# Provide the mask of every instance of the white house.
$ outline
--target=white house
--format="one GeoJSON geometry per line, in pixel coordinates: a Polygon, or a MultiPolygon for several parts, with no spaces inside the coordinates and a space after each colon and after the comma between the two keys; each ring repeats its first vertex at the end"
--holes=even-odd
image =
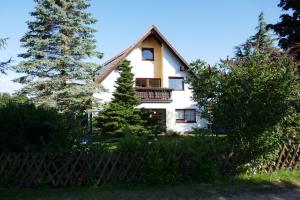
{"type": "Polygon", "coordinates": [[[183,81],[189,76],[188,68],[188,64],[185,60],[166,39],[158,30],[155,26],[151,26],[149,30],[135,43],[125,50],[111,59],[101,65],[102,66],[95,81],[107,89],[107,92],[93,95],[105,101],[110,101],[114,89],[114,83],[119,75],[117,69],[118,65],[125,59],[131,61],[132,71],[135,76],[135,85],[137,93],[141,98],[141,103],[139,107],[143,107],[147,109],[151,109],[152,114],[160,119],[162,124],[167,130],[181,132],[191,131],[194,128],[204,128],[207,122],[201,116],[198,105],[191,100],[192,93],[188,84],[183,81]]]}

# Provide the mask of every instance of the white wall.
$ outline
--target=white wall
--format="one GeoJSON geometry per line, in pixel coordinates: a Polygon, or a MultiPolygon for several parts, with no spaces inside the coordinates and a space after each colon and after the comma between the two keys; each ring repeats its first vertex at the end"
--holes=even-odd
{"type": "Polygon", "coordinates": [[[104,88],[106,91],[107,92],[97,93],[93,94],[93,96],[99,99],[104,103],[105,103],[110,101],[112,97],[112,93],[114,92],[115,88],[114,86],[115,82],[119,76],[119,74],[117,70],[113,70],[101,83],[101,84],[104,88]]]}
{"type": "MultiPolygon", "coordinates": [[[[202,119],[198,107],[196,103],[191,100],[192,92],[189,85],[185,82],[183,91],[172,91],[172,103],[143,103],[138,107],[150,108],[154,109],[157,108],[166,109],[167,117],[167,129],[180,132],[190,131],[194,128],[202,128],[206,127],[206,121],[202,119]],[[197,109],[196,119],[196,123],[176,123],[175,116],[175,109],[197,109]]],[[[163,73],[162,78],[163,84],[162,82],[163,87],[169,87],[169,83],[168,80],[169,76],[184,77],[185,80],[188,76],[188,72],[184,71],[180,71],[181,64],[175,55],[171,52],[169,48],[163,45],[163,50],[162,52],[163,56],[162,61],[163,73]]],[[[153,78],[157,78],[157,74],[155,71],[154,66],[153,62],[149,61],[142,61],[142,54],[141,49],[142,48],[138,47],[129,54],[126,59],[130,61],[133,67],[132,71],[135,75],[135,77],[153,78]]],[[[114,83],[119,75],[118,71],[114,70],[101,84],[109,91],[107,93],[97,94],[93,95],[102,99],[106,102],[109,101],[112,96],[112,92],[114,91],[114,83]]]]}
{"type": "MultiPolygon", "coordinates": [[[[201,117],[201,113],[199,112],[198,105],[191,99],[192,95],[192,92],[188,83],[184,83],[184,91],[172,91],[172,98],[174,102],[170,103],[167,117],[168,119],[168,127],[169,129],[181,132],[182,131],[190,131],[194,128],[202,128],[206,127],[206,123],[201,117]],[[175,109],[197,109],[196,118],[196,123],[175,123],[175,109]]],[[[176,77],[184,77],[185,81],[188,75],[188,72],[180,70],[182,64],[166,45],[163,48],[163,80],[165,86],[169,87],[169,76],[176,77]]]]}

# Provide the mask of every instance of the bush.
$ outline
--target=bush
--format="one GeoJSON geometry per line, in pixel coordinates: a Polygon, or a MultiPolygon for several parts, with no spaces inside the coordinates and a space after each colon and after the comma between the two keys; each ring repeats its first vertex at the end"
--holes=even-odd
{"type": "Polygon", "coordinates": [[[152,116],[152,114],[151,110],[143,108],[141,108],[140,111],[141,118],[143,119],[143,123],[142,123],[145,128],[152,134],[157,135],[161,133],[166,131],[166,127],[163,125],[160,119],[152,116]]]}
{"type": "Polygon", "coordinates": [[[120,150],[123,152],[128,152],[136,155],[141,163],[140,173],[141,177],[141,182],[148,184],[164,184],[173,183],[181,180],[180,169],[179,165],[180,161],[177,156],[178,156],[170,146],[168,143],[155,141],[156,140],[150,140],[146,137],[138,137],[134,135],[127,134],[120,144],[120,150]]]}
{"type": "Polygon", "coordinates": [[[124,152],[129,152],[137,155],[141,163],[141,182],[149,184],[166,184],[175,183],[183,180],[205,182],[214,181],[223,177],[222,162],[220,158],[226,147],[222,142],[222,139],[205,135],[198,135],[194,137],[170,137],[151,140],[145,137],[137,137],[132,135],[128,135],[120,142],[120,150],[124,152]]]}
{"type": "Polygon", "coordinates": [[[1,95],[0,100],[0,151],[9,152],[36,151],[40,151],[48,149],[55,149],[56,151],[70,145],[68,128],[67,118],[63,115],[58,113],[55,109],[44,107],[37,107],[27,99],[24,97],[11,97],[8,95],[1,95]]]}
{"type": "Polygon", "coordinates": [[[191,65],[197,75],[190,77],[190,82],[193,88],[193,97],[204,109],[203,117],[208,117],[214,129],[226,133],[229,143],[231,143],[235,153],[237,168],[245,164],[254,163],[253,168],[258,167],[254,165],[264,165],[273,160],[276,153],[283,141],[287,138],[288,134],[296,135],[299,124],[297,120],[300,106],[299,101],[299,82],[295,70],[295,64],[287,57],[279,53],[273,53],[256,50],[246,57],[236,57],[231,60],[224,61],[219,65],[212,68],[206,67],[204,63],[199,61],[191,65]]]}

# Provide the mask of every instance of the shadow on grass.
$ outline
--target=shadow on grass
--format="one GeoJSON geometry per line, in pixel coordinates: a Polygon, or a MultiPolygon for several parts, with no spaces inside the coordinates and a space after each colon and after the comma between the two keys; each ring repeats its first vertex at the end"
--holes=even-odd
{"type": "Polygon", "coordinates": [[[143,199],[211,199],[223,199],[221,200],[233,199],[289,199],[293,200],[300,199],[300,179],[296,178],[294,181],[292,177],[284,178],[268,177],[266,174],[265,177],[249,177],[249,179],[244,177],[220,182],[205,184],[201,183],[183,183],[171,185],[154,185],[150,186],[140,185],[129,185],[109,186],[109,185],[96,188],[97,187],[78,187],[56,188],[15,189],[0,189],[0,199],[11,200],[23,199],[44,200],[60,200],[64,199],[81,200],[90,200],[103,199],[107,200],[118,199],[128,199],[132,200],[143,199]]]}

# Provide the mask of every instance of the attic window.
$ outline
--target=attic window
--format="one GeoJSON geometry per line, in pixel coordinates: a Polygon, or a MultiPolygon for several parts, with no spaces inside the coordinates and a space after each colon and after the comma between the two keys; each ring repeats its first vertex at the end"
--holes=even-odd
{"type": "Polygon", "coordinates": [[[154,59],[154,49],[152,48],[142,48],[142,60],[148,60],[153,61],[154,59]]]}

